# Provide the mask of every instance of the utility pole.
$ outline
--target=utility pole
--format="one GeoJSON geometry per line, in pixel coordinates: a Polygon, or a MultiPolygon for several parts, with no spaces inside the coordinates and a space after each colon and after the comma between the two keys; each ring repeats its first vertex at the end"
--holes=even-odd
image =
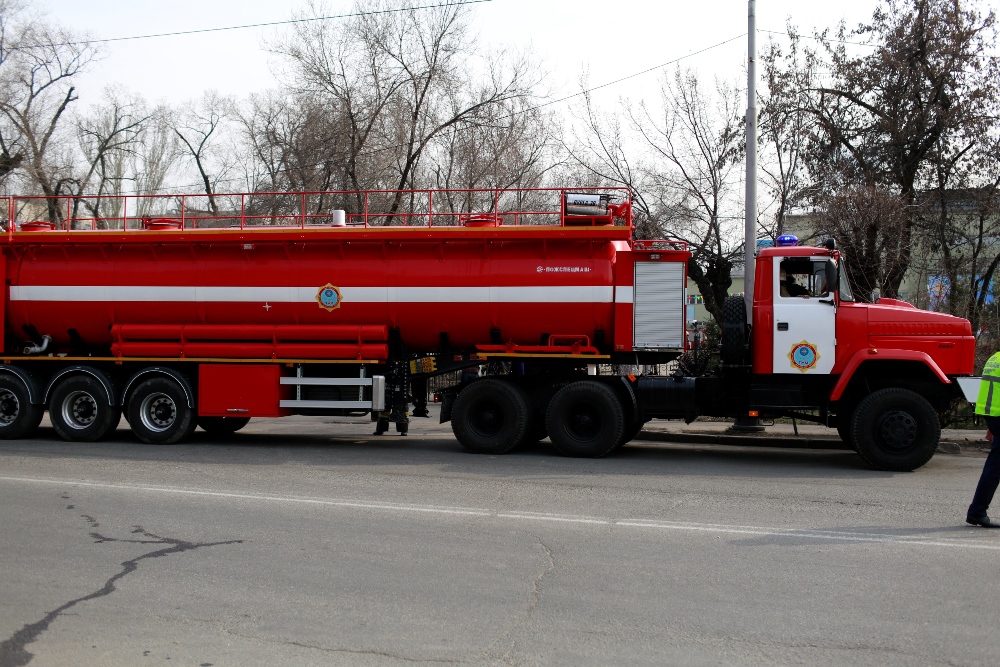
{"type": "MultiPolygon", "coordinates": [[[[757,195],[756,191],[757,177],[757,134],[755,20],[755,0],[748,0],[748,102],[746,116],[746,156],[745,227],[744,284],[744,295],[747,321],[752,323],[752,310],[754,286],[756,237],[757,195]]],[[[740,432],[761,432],[765,430],[758,417],[736,417],[733,429],[740,432]]]]}
{"type": "Polygon", "coordinates": [[[745,239],[744,284],[745,301],[748,321],[752,320],[752,307],[754,288],[755,254],[756,246],[757,187],[757,122],[756,99],[756,60],[755,37],[755,0],[748,0],[748,103],[746,115],[746,146],[745,239]]]}

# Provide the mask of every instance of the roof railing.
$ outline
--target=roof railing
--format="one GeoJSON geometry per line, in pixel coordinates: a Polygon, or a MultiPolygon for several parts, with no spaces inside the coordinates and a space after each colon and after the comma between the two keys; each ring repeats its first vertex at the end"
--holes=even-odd
{"type": "Polygon", "coordinates": [[[58,231],[112,231],[119,232],[215,230],[259,228],[316,228],[427,227],[588,226],[621,225],[632,227],[631,193],[626,188],[542,188],[336,191],[142,195],[90,195],[55,197],[33,196],[7,196],[6,219],[2,222],[9,236],[19,232],[58,231]]]}

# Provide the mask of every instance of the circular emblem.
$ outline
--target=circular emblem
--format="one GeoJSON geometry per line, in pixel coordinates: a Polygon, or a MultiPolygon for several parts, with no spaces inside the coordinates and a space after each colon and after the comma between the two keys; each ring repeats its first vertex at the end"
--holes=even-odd
{"type": "Polygon", "coordinates": [[[793,346],[787,356],[791,363],[792,367],[805,372],[815,367],[820,357],[818,352],[816,346],[806,341],[802,341],[793,346]]]}
{"type": "Polygon", "coordinates": [[[329,312],[340,307],[342,299],[342,296],[338,288],[328,283],[319,289],[316,298],[320,308],[326,309],[329,312]]]}

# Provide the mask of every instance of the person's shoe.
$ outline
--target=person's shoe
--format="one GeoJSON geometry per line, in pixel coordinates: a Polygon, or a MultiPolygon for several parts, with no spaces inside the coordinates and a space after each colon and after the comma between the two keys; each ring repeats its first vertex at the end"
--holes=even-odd
{"type": "Polygon", "coordinates": [[[971,525],[975,525],[987,528],[1000,528],[1000,523],[994,522],[988,515],[984,514],[983,515],[976,517],[967,514],[966,522],[971,525]]]}

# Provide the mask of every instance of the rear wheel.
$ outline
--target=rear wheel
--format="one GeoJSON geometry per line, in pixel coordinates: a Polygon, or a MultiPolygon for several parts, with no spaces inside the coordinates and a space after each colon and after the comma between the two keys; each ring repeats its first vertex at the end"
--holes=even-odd
{"type": "Polygon", "coordinates": [[[640,419],[629,419],[622,432],[622,436],[616,448],[616,449],[620,449],[630,442],[635,439],[642,429],[645,424],[645,422],[640,419]]]}
{"type": "Polygon", "coordinates": [[[452,426],[454,434],[462,446],[472,452],[486,454],[505,454],[524,441],[528,429],[529,407],[524,392],[517,386],[501,380],[489,378],[473,382],[459,392],[452,409],[452,426]]]}
{"type": "Polygon", "coordinates": [[[147,380],[140,384],[133,392],[128,401],[128,421],[134,434],[142,441],[149,444],[173,444],[188,438],[196,427],[194,412],[188,405],[185,393],[181,386],[174,380],[160,377],[147,380]]]}
{"type": "Polygon", "coordinates": [[[238,431],[248,424],[251,419],[247,417],[198,417],[196,422],[198,427],[210,434],[217,435],[229,435],[238,431]]]}
{"type": "Polygon", "coordinates": [[[940,425],[937,414],[928,401],[915,392],[900,388],[886,388],[874,392],[859,402],[851,420],[850,434],[857,451],[868,464],[877,469],[895,471],[911,471],[927,463],[935,452],[940,436],[940,425]]]}
{"type": "Polygon", "coordinates": [[[112,433],[117,426],[121,417],[121,408],[109,404],[104,386],[93,377],[82,375],[68,378],[55,387],[51,396],[49,406],[49,415],[53,428],[61,438],[68,441],[93,442],[105,437],[112,433]]]}
{"type": "Polygon", "coordinates": [[[15,439],[29,436],[36,430],[42,418],[44,411],[43,405],[31,405],[28,389],[20,379],[12,375],[6,374],[0,376],[0,439],[15,439]]]}
{"type": "Polygon", "coordinates": [[[581,381],[567,385],[556,393],[549,405],[546,419],[549,436],[559,452],[568,456],[598,458],[610,453],[620,443],[625,425],[622,405],[614,391],[607,386],[595,381],[581,381]]]}

